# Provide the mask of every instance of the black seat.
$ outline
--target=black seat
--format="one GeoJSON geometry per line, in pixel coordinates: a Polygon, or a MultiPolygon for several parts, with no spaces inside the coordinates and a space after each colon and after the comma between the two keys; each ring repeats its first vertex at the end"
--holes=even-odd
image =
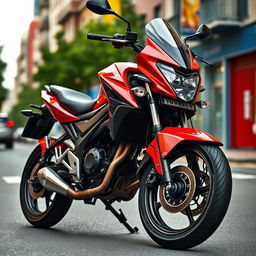
{"type": "Polygon", "coordinates": [[[50,91],[54,94],[55,94],[59,101],[59,102],[63,104],[62,106],[65,110],[65,106],[67,106],[66,110],[72,110],[75,114],[79,115],[92,111],[95,104],[97,100],[96,99],[94,100],[89,96],[83,93],[67,88],[60,86],[55,85],[51,85],[50,87],[50,91]]]}

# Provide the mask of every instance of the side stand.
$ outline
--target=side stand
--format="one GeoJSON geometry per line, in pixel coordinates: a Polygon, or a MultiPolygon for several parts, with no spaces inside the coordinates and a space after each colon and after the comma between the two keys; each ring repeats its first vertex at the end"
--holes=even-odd
{"type": "Polygon", "coordinates": [[[132,228],[127,222],[127,219],[123,213],[121,209],[119,209],[120,213],[119,213],[114,209],[109,201],[106,201],[102,200],[103,204],[107,207],[104,209],[108,210],[112,211],[111,212],[119,221],[121,223],[128,229],[130,233],[136,233],[140,230],[136,227],[132,228]]]}

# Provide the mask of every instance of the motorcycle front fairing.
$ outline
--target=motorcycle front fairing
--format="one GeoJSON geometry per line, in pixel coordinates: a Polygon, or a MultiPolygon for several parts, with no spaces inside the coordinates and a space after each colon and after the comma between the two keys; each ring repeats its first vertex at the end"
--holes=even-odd
{"type": "MultiPolygon", "coordinates": [[[[188,46],[184,45],[179,36],[173,27],[166,21],[160,18],[156,18],[150,22],[146,26],[146,33],[147,37],[146,41],[147,45],[136,57],[136,61],[138,66],[138,70],[148,77],[152,82],[150,89],[157,94],[163,95],[174,99],[178,99],[177,94],[170,85],[168,81],[159,68],[158,65],[164,64],[186,75],[192,74],[193,73],[199,75],[200,66],[198,64],[188,46]]],[[[193,100],[196,101],[201,81],[200,76],[199,78],[198,89],[193,100]]]]}
{"type": "MultiPolygon", "coordinates": [[[[151,21],[146,27],[147,41],[147,45],[141,53],[137,57],[138,69],[149,77],[152,82],[150,85],[150,89],[157,94],[160,94],[179,101],[192,103],[196,101],[201,83],[201,79],[199,73],[200,68],[188,46],[183,43],[174,28],[166,21],[160,18],[158,18],[151,21]],[[158,64],[160,63],[173,68],[174,72],[180,73],[186,75],[194,74],[198,76],[198,82],[196,88],[194,88],[193,96],[187,101],[179,97],[179,94],[174,89],[172,85],[160,70],[158,64]]],[[[177,127],[166,127],[155,134],[155,139],[147,146],[146,151],[152,159],[156,170],[159,174],[163,175],[163,169],[161,165],[161,158],[166,159],[171,153],[174,148],[181,143],[195,141],[207,143],[213,143],[219,145],[223,145],[220,141],[211,135],[203,131],[191,128],[177,127]]],[[[182,86],[185,87],[184,83],[182,86]]]]}

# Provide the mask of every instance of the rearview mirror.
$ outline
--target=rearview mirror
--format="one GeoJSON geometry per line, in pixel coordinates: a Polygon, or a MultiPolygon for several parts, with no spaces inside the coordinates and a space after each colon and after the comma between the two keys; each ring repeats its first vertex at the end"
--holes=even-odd
{"type": "Polygon", "coordinates": [[[205,40],[211,38],[212,34],[212,32],[209,27],[208,28],[205,24],[201,24],[203,25],[200,25],[195,34],[194,34],[187,36],[184,40],[186,44],[186,42],[187,40],[193,38],[197,37],[198,38],[202,40],[205,40]]]}
{"type": "Polygon", "coordinates": [[[212,34],[212,32],[209,28],[209,27],[204,24],[200,25],[196,32],[197,37],[203,40],[205,40],[211,38],[212,34]]]}
{"type": "Polygon", "coordinates": [[[91,0],[87,1],[86,5],[88,9],[97,14],[103,15],[108,14],[114,14],[114,12],[111,8],[110,5],[107,0],[91,0]]]}
{"type": "Polygon", "coordinates": [[[124,18],[115,12],[111,9],[110,5],[107,0],[88,0],[86,4],[86,7],[93,12],[100,15],[112,14],[119,18],[125,22],[126,22],[128,26],[127,27],[127,32],[130,32],[131,30],[130,22],[128,21],[124,18]]]}

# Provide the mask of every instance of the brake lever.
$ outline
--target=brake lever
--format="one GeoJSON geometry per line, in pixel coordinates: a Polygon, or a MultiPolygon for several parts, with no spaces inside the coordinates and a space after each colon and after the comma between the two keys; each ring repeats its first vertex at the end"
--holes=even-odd
{"type": "Polygon", "coordinates": [[[207,61],[202,57],[197,55],[195,55],[195,58],[202,62],[203,62],[208,65],[210,66],[214,66],[212,65],[214,64],[207,61]]]}
{"type": "Polygon", "coordinates": [[[118,39],[110,39],[107,38],[102,40],[103,41],[109,41],[115,43],[119,43],[126,44],[130,42],[128,40],[118,39]]]}

